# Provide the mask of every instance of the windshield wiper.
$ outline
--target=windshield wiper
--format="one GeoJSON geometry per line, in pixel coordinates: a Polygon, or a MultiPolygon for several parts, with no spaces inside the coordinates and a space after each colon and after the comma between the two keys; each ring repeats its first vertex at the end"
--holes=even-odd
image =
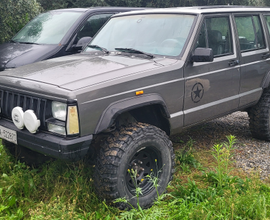
{"type": "Polygon", "coordinates": [[[141,51],[133,48],[116,48],[114,49],[122,52],[134,53],[141,54],[142,54],[147,56],[151,58],[152,58],[156,57],[152,54],[141,51]]]}
{"type": "Polygon", "coordinates": [[[95,49],[99,49],[103,52],[107,54],[110,52],[107,50],[107,49],[97,45],[87,45],[87,47],[94,48],[95,49]]]}
{"type": "Polygon", "coordinates": [[[29,44],[40,45],[38,43],[30,42],[18,42],[20,41],[16,42],[16,43],[25,44],[29,44]]]}

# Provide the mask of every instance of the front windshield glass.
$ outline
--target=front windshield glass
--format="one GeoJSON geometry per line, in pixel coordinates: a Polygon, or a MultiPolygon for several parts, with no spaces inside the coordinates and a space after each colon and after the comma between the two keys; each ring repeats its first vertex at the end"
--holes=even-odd
{"type": "Polygon", "coordinates": [[[27,24],[12,40],[16,42],[24,43],[47,44],[59,44],[62,39],[70,28],[81,15],[81,12],[48,12],[39,15],[27,24]]]}
{"type": "MultiPolygon", "coordinates": [[[[181,52],[191,29],[195,16],[191,15],[169,14],[144,14],[142,15],[137,15],[118,17],[111,19],[91,42],[90,45],[97,45],[110,51],[116,51],[116,48],[130,48],[156,55],[171,56],[178,56],[181,52]]],[[[98,50],[96,48],[87,47],[85,51],[89,51],[98,50]]]]}

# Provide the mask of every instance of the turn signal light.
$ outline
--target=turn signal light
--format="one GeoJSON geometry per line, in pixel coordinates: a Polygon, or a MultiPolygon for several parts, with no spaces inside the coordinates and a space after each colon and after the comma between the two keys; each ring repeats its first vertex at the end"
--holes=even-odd
{"type": "Polygon", "coordinates": [[[68,106],[68,110],[67,123],[67,134],[69,135],[78,134],[79,132],[79,123],[77,107],[75,106],[68,106]]]}
{"type": "Polygon", "coordinates": [[[144,91],[142,90],[140,91],[136,91],[136,95],[140,95],[144,94],[144,91]]]}

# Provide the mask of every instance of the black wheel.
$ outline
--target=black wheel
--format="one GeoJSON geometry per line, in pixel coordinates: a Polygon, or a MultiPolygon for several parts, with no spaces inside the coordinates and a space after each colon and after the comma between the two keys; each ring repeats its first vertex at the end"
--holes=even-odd
{"type": "Polygon", "coordinates": [[[249,116],[249,120],[250,130],[252,134],[253,137],[264,140],[270,140],[270,90],[266,90],[259,101],[255,106],[251,107],[249,111],[248,112],[249,116]]]}
{"type": "Polygon", "coordinates": [[[10,155],[14,157],[15,157],[16,160],[20,160],[20,161],[32,166],[38,166],[51,159],[51,158],[37,152],[35,152],[29,149],[19,145],[14,144],[5,140],[2,140],[2,143],[6,152],[10,155]]]}
{"type": "MultiPolygon", "coordinates": [[[[172,179],[174,163],[174,156],[172,144],[167,135],[160,129],[151,125],[141,123],[137,123],[127,127],[123,127],[111,133],[107,139],[107,140],[102,143],[99,155],[97,159],[94,176],[94,181],[97,194],[102,199],[109,201],[119,198],[126,198],[131,205],[137,207],[136,187],[141,188],[141,193],[139,196],[139,205],[144,208],[150,207],[156,197],[165,191],[168,184],[172,179]],[[158,194],[152,181],[148,177],[158,178],[158,194]]],[[[115,205],[122,209],[129,208],[129,204],[118,203],[115,205]]]]}

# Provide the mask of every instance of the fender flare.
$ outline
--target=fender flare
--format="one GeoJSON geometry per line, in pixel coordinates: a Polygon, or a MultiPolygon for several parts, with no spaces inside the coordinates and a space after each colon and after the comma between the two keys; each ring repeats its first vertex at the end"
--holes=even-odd
{"type": "Polygon", "coordinates": [[[111,103],[103,112],[99,120],[94,133],[97,134],[106,129],[110,127],[118,116],[124,112],[141,107],[149,105],[157,104],[161,105],[165,113],[167,118],[170,118],[170,115],[167,109],[165,102],[162,97],[158,94],[148,94],[146,95],[137,96],[133,97],[124,99],[111,103]]]}

